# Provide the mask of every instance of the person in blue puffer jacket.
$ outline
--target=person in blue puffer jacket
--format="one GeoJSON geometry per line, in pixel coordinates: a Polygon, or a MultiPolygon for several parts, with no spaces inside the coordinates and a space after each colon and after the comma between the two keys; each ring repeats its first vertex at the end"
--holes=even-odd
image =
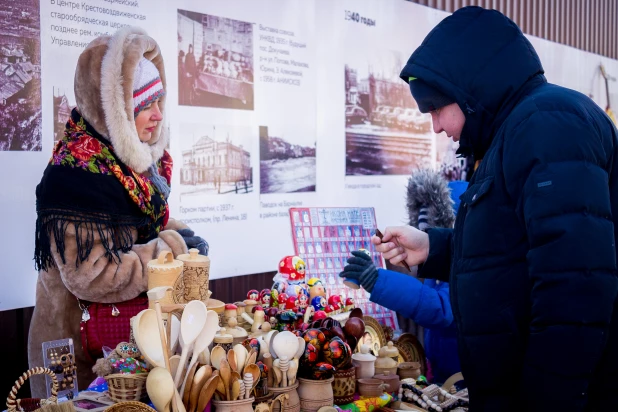
{"type": "MultiPolygon", "coordinates": [[[[396,312],[425,328],[424,348],[433,374],[433,382],[442,383],[450,376],[461,371],[457,346],[457,331],[450,305],[449,283],[431,279],[423,281],[412,276],[394,271],[376,268],[370,257],[362,251],[354,251],[346,266],[339,276],[355,280],[369,292],[371,301],[396,312]]],[[[465,190],[467,182],[450,182],[448,188],[446,181],[436,172],[429,170],[417,170],[409,179],[407,190],[407,205],[410,224],[423,230],[433,227],[452,227],[459,202],[458,196],[465,190]]]]}

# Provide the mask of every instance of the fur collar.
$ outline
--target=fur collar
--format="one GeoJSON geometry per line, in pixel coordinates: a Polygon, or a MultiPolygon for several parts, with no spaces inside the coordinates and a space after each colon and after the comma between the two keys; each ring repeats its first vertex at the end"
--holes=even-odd
{"type": "MultiPolygon", "coordinates": [[[[160,122],[148,143],[140,142],[134,122],[132,88],[135,69],[142,56],[151,60],[159,71],[164,88],[166,88],[166,80],[163,59],[158,45],[143,29],[135,27],[126,27],[119,30],[112,36],[102,36],[90,43],[79,58],[75,76],[75,93],[78,109],[87,121],[102,135],[110,140],[119,158],[137,173],[143,173],[155,162],[160,159],[168,142],[168,135],[164,125],[165,121],[160,122]]],[[[160,109],[164,114],[165,96],[159,100],[160,109]]]]}
{"type": "Polygon", "coordinates": [[[445,179],[441,177],[439,173],[430,169],[418,169],[412,173],[408,180],[407,191],[407,207],[409,219],[409,224],[414,227],[418,228],[418,224],[419,212],[421,208],[427,208],[427,220],[429,227],[450,228],[453,226],[455,218],[453,210],[453,201],[450,196],[450,191],[447,183],[445,179]]]}

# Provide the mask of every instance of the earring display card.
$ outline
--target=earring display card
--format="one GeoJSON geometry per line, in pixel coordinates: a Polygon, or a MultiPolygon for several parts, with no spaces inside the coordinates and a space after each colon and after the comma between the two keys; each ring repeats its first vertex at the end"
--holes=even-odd
{"type": "Polygon", "coordinates": [[[306,279],[316,277],[320,279],[329,294],[339,294],[344,301],[349,297],[353,298],[356,306],[362,309],[364,314],[371,316],[383,324],[397,330],[398,326],[397,318],[395,313],[374,303],[369,300],[369,294],[362,288],[356,290],[346,287],[338,275],[347,263],[347,259],[351,256],[351,251],[366,248],[370,253],[377,268],[384,268],[383,259],[370,240],[377,227],[374,208],[289,208],[295,253],[305,261],[306,267],[306,279]]]}
{"type": "MultiPolygon", "coordinates": [[[[56,375],[58,383],[58,398],[74,399],[78,394],[77,374],[75,362],[74,346],[72,338],[53,341],[43,342],[42,346],[44,363],[44,367],[51,369],[56,375]]],[[[51,397],[52,378],[46,375],[47,391],[47,397],[51,397]]]]}

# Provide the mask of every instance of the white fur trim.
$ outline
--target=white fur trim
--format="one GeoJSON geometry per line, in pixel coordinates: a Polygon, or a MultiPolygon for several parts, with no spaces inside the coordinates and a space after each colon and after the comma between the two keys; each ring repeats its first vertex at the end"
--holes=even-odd
{"type": "Polygon", "coordinates": [[[126,27],[117,31],[108,42],[108,48],[102,60],[101,73],[101,97],[103,110],[110,140],[120,159],[137,173],[143,173],[156,161],[161,157],[167,144],[167,133],[163,133],[162,123],[154,133],[160,132],[160,136],[153,136],[152,141],[156,142],[152,145],[140,141],[136,128],[133,116],[133,108],[127,111],[125,102],[126,98],[124,91],[122,74],[123,66],[128,63],[125,58],[125,44],[137,35],[148,35],[143,29],[135,27],[126,27]]]}

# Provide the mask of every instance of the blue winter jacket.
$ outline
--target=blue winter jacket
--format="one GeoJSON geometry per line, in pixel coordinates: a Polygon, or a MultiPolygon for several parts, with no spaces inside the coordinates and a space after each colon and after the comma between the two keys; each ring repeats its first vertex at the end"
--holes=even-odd
{"type": "Polygon", "coordinates": [[[618,132],[605,112],[584,94],[547,83],[536,51],[514,23],[497,12],[467,6],[440,22],[412,55],[400,76],[407,81],[411,77],[422,79],[456,101],[467,118],[460,139],[460,152],[482,160],[463,194],[454,229],[429,229],[430,249],[428,258],[420,270],[419,277],[450,280],[452,310],[458,329],[458,345],[462,369],[469,391],[472,411],[618,411],[618,282],[616,258],[616,240],[618,233],[618,132]]]}
{"type": "Polygon", "coordinates": [[[425,328],[424,343],[425,354],[430,363],[434,377],[433,382],[442,383],[450,376],[461,371],[457,350],[456,326],[454,322],[451,308],[448,283],[434,280],[427,280],[423,283],[414,277],[397,272],[378,268],[378,278],[370,296],[371,301],[397,312],[403,316],[412,320],[425,328]]]}

